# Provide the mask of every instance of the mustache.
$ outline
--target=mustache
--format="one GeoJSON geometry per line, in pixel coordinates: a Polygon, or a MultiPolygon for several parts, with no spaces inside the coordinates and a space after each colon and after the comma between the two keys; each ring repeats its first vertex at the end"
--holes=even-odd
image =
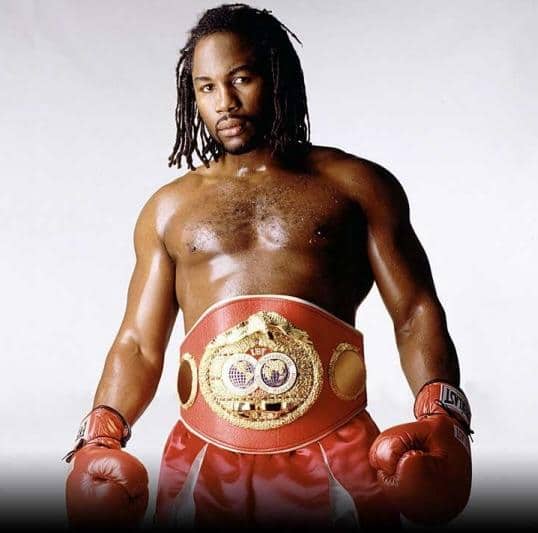
{"type": "Polygon", "coordinates": [[[251,117],[246,115],[226,114],[228,115],[222,116],[216,123],[214,128],[219,129],[219,127],[223,122],[231,120],[238,120],[242,122],[252,121],[251,117]]]}

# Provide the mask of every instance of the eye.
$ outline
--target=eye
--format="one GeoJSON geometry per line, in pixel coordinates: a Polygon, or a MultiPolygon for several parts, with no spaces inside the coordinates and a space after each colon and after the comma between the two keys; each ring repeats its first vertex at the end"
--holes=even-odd
{"type": "Polygon", "coordinates": [[[250,82],[250,78],[246,76],[238,76],[233,79],[233,84],[243,84],[248,82],[249,80],[250,82]]]}
{"type": "Polygon", "coordinates": [[[204,84],[206,85],[202,85],[199,90],[202,92],[208,93],[209,92],[213,89],[213,84],[204,84]]]}

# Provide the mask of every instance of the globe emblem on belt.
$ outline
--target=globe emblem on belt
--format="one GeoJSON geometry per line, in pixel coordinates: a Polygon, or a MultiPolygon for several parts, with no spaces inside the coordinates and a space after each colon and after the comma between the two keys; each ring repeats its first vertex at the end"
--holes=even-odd
{"type": "Polygon", "coordinates": [[[285,392],[292,388],[295,383],[297,376],[297,368],[294,360],[287,355],[281,352],[271,352],[264,355],[257,360],[257,364],[255,368],[255,380],[259,388],[271,394],[277,394],[285,392]]]}
{"type": "Polygon", "coordinates": [[[241,396],[248,394],[254,391],[257,387],[255,376],[255,370],[258,363],[257,359],[251,355],[246,353],[237,353],[228,357],[222,368],[221,377],[223,383],[228,391],[234,394],[241,396]]]}
{"type": "Polygon", "coordinates": [[[225,386],[230,392],[241,396],[249,394],[258,388],[272,394],[286,392],[294,385],[297,375],[297,369],[294,360],[282,352],[270,352],[258,359],[247,353],[236,353],[228,357],[222,368],[221,377],[225,386]]]}
{"type": "Polygon", "coordinates": [[[289,372],[286,364],[280,359],[273,358],[264,363],[261,368],[261,378],[266,385],[273,388],[282,386],[286,381],[289,375],[289,372]]]}
{"type": "Polygon", "coordinates": [[[239,360],[231,364],[228,370],[228,375],[230,383],[235,387],[239,389],[244,390],[250,387],[254,383],[255,375],[254,371],[256,367],[249,360],[239,359],[239,360]]]}

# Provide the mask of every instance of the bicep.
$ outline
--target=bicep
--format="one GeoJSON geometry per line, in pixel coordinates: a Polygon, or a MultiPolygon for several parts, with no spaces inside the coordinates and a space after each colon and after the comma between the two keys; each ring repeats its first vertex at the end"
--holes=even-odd
{"type": "Polygon", "coordinates": [[[136,225],[134,238],[136,262],[129,286],[125,314],[117,338],[118,342],[127,341],[136,343],[143,355],[156,365],[162,364],[162,358],[177,315],[178,307],[175,292],[175,266],[156,231],[152,209],[147,206],[142,212],[136,225]]]}
{"type": "Polygon", "coordinates": [[[410,224],[404,224],[397,228],[379,228],[373,227],[369,233],[368,242],[368,252],[374,278],[384,302],[392,317],[396,328],[400,327],[418,306],[428,301],[435,301],[436,297],[429,265],[426,255],[413,229],[410,224]]]}
{"type": "Polygon", "coordinates": [[[366,210],[368,227],[368,255],[375,281],[385,304],[393,320],[396,329],[400,328],[419,307],[426,305],[437,305],[437,299],[428,258],[410,222],[407,198],[401,186],[396,179],[385,170],[374,183],[366,210]]]}

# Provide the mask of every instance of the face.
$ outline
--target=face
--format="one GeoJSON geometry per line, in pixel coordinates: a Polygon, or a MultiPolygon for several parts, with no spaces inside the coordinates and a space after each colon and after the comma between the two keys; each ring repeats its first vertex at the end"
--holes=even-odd
{"type": "Polygon", "coordinates": [[[236,154],[245,153],[260,145],[268,125],[267,114],[268,107],[265,101],[264,81],[262,75],[258,72],[252,47],[246,40],[237,34],[226,32],[220,32],[202,38],[196,45],[193,56],[192,75],[197,106],[201,117],[213,138],[222,145],[225,152],[236,154]]]}

